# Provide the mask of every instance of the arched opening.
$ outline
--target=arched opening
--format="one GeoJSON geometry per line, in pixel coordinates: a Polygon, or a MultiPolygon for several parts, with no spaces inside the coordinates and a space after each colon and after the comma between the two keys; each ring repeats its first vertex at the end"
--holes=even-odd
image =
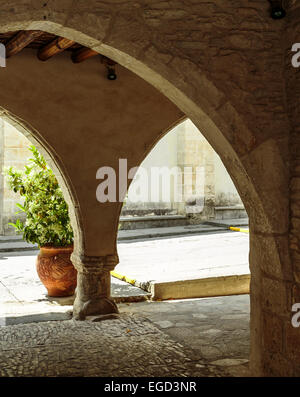
{"type": "Polygon", "coordinates": [[[42,154],[46,161],[53,171],[63,192],[64,197],[68,205],[72,226],[74,233],[74,241],[77,245],[79,241],[80,229],[78,215],[76,212],[77,205],[76,204],[76,200],[73,195],[72,187],[68,176],[63,168],[63,164],[59,160],[53,151],[53,150],[38,132],[30,125],[2,107],[0,113],[0,118],[17,132],[21,134],[38,149],[38,151],[42,154]]]}
{"type": "Polygon", "coordinates": [[[218,365],[229,374],[236,376],[248,376],[249,372],[248,364],[250,343],[249,322],[250,313],[249,300],[250,275],[248,258],[249,252],[249,233],[247,216],[232,182],[219,157],[190,120],[185,120],[164,134],[142,163],[129,189],[121,214],[118,244],[119,262],[112,276],[123,279],[147,291],[155,302],[149,303],[139,303],[129,307],[122,305],[120,310],[137,314],[141,311],[166,333],[183,344],[190,347],[209,363],[218,365]],[[229,231],[230,226],[238,227],[236,231],[229,231]]]}
{"type": "MultiPolygon", "coordinates": [[[[21,211],[18,205],[24,206],[24,198],[19,194],[19,190],[9,187],[8,170],[12,168],[12,173],[19,172],[23,173],[22,182],[26,180],[24,172],[26,167],[30,168],[37,159],[32,145],[38,149],[38,153],[46,160],[46,167],[50,166],[62,190],[64,199],[68,205],[67,209],[72,225],[69,244],[78,243],[78,227],[75,202],[68,184],[68,176],[63,174],[57,159],[48,145],[33,127],[4,109],[1,109],[0,124],[1,148],[1,218],[0,249],[1,268],[0,272],[1,286],[1,295],[0,309],[1,325],[9,325],[18,323],[72,318],[70,311],[64,314],[65,310],[56,304],[55,298],[48,296],[46,285],[41,283],[41,278],[37,266],[37,256],[39,252],[40,242],[43,238],[47,238],[44,234],[43,219],[34,226],[27,222],[25,213],[21,211]],[[17,223],[21,221],[31,232],[38,229],[35,237],[38,241],[33,245],[33,238],[24,233],[17,233],[11,223],[17,223]],[[71,237],[72,229],[75,237],[71,237]]],[[[49,178],[48,172],[43,170],[44,164],[40,163],[31,174],[31,182],[33,190],[37,188],[46,193],[31,202],[33,206],[40,205],[38,210],[29,211],[31,220],[36,219],[37,211],[41,212],[39,216],[44,216],[50,209],[46,204],[57,198],[57,191],[47,193],[50,185],[50,179],[46,180],[44,185],[36,186],[35,178],[39,178],[37,173],[44,174],[39,180],[49,178]]],[[[56,200],[52,221],[49,214],[49,231],[51,227],[55,235],[59,236],[64,227],[59,230],[59,223],[65,215],[60,218],[59,213],[62,209],[61,204],[56,200]]],[[[55,244],[52,238],[44,245],[55,244]]],[[[74,270],[73,282],[75,285],[76,275],[74,270]]],[[[60,275],[56,274],[55,278],[59,281],[60,275]]],[[[30,201],[27,197],[27,202],[30,206],[30,201]]]]}

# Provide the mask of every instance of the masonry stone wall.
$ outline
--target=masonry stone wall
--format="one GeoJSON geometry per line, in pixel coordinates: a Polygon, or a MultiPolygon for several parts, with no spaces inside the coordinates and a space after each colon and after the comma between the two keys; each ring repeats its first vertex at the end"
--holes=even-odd
{"type": "Polygon", "coordinates": [[[184,194],[184,205],[180,207],[182,213],[189,214],[191,223],[195,223],[211,219],[237,218],[248,217],[240,197],[224,165],[218,155],[190,119],[185,122],[181,124],[178,133],[177,154],[178,152],[178,164],[181,168],[190,167],[195,171],[190,180],[185,187],[184,194]],[[203,167],[203,175],[197,183],[196,172],[197,167],[203,167]],[[200,192],[201,197],[197,197],[197,192],[200,192]],[[197,204],[199,198],[202,205],[197,204]]]}
{"type": "MultiPolygon", "coordinates": [[[[30,145],[30,141],[18,131],[8,123],[0,119],[0,133],[2,137],[2,142],[0,142],[0,157],[2,160],[1,164],[2,172],[11,167],[15,167],[22,170],[27,161],[30,156],[30,153],[28,149],[30,145]]],[[[20,195],[15,193],[10,189],[6,180],[2,174],[0,199],[1,215],[1,224],[0,226],[1,234],[6,235],[15,235],[15,229],[7,223],[14,222],[18,219],[24,220],[26,218],[22,213],[16,214],[19,210],[16,206],[17,203],[22,203],[22,199],[20,195]]]]}

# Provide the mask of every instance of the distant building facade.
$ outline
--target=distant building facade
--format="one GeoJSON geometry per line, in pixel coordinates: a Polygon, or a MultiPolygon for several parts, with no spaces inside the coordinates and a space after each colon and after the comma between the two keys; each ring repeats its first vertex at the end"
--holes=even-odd
{"type": "Polygon", "coordinates": [[[17,218],[21,219],[25,219],[24,214],[16,214],[17,210],[16,203],[22,203],[21,197],[9,189],[3,174],[5,168],[8,168],[12,166],[22,170],[24,166],[31,154],[28,149],[31,144],[28,139],[19,132],[11,125],[0,118],[0,235],[10,235],[15,234],[14,228],[8,225],[9,222],[15,222],[17,218]]]}
{"type": "MultiPolygon", "coordinates": [[[[228,173],[216,152],[212,148],[204,137],[190,120],[185,120],[165,135],[157,144],[148,155],[141,165],[150,174],[153,167],[161,168],[165,167],[171,170],[178,169],[179,176],[177,180],[181,180],[182,186],[178,184],[177,188],[181,188],[182,200],[178,203],[174,194],[170,194],[170,200],[163,200],[162,190],[166,188],[161,179],[160,186],[149,184],[149,192],[159,188],[162,200],[158,202],[146,201],[130,202],[130,194],[134,186],[130,186],[127,199],[122,211],[122,215],[156,215],[173,214],[188,215],[192,223],[211,219],[242,218],[247,217],[242,201],[228,173]],[[198,181],[196,175],[197,167],[201,172],[198,181]],[[192,173],[184,173],[184,169],[192,170],[192,173]]],[[[171,193],[174,193],[174,177],[171,182],[171,193]]]]}

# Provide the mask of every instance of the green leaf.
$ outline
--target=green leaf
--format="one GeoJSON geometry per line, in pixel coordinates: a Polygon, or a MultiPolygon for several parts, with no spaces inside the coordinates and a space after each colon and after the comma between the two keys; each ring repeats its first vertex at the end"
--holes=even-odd
{"type": "Polygon", "coordinates": [[[29,242],[38,244],[40,246],[47,244],[59,246],[65,246],[73,243],[73,234],[68,213],[68,207],[64,199],[56,178],[53,172],[47,165],[45,160],[35,147],[31,146],[29,149],[33,156],[25,166],[23,171],[15,169],[12,167],[5,171],[5,176],[11,189],[15,192],[19,192],[24,199],[24,205],[17,203],[17,207],[21,210],[16,213],[22,212],[26,214],[26,221],[24,224],[18,219],[15,224],[9,224],[19,231],[23,233],[23,239],[29,242]]]}
{"type": "Polygon", "coordinates": [[[24,206],[20,205],[22,204],[16,203],[16,206],[21,209],[22,212],[26,212],[26,208],[25,210],[24,206]]]}

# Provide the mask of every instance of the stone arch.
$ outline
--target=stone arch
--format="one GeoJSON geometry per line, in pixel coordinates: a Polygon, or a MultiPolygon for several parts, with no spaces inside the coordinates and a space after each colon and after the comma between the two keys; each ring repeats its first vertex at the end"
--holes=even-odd
{"type": "MultiPolygon", "coordinates": [[[[217,87],[212,78],[208,78],[204,72],[186,57],[173,56],[171,61],[166,64],[167,58],[153,45],[148,44],[144,52],[138,51],[135,44],[131,45],[121,36],[114,35],[111,40],[104,41],[95,33],[95,39],[86,25],[79,31],[73,19],[61,24],[62,16],[58,13],[60,17],[48,19],[23,19],[21,14],[19,21],[14,15],[13,22],[7,22],[2,25],[2,31],[10,31],[14,29],[39,29],[68,38],[88,47],[112,59],[134,73],[153,86],[177,106],[202,132],[205,137],[221,158],[237,188],[246,208],[252,223],[252,231],[258,225],[263,225],[263,233],[273,233],[275,228],[278,234],[282,233],[282,227],[275,222],[274,211],[281,213],[285,204],[280,201],[276,207],[266,208],[268,202],[262,194],[256,179],[252,174],[252,166],[260,152],[268,151],[271,155],[274,162],[278,161],[277,171],[280,181],[286,177],[285,160],[281,152],[282,141],[274,142],[269,139],[261,140],[255,132],[249,128],[249,122],[243,113],[239,111],[230,101],[230,97],[217,87]],[[188,84],[193,79],[196,83],[188,84]]],[[[146,153],[158,138],[154,137],[153,143],[147,149],[146,153]]],[[[267,166],[262,162],[261,167],[267,166]]],[[[272,185],[270,189],[277,189],[272,185]]],[[[265,183],[269,179],[267,175],[265,183]]]]}

